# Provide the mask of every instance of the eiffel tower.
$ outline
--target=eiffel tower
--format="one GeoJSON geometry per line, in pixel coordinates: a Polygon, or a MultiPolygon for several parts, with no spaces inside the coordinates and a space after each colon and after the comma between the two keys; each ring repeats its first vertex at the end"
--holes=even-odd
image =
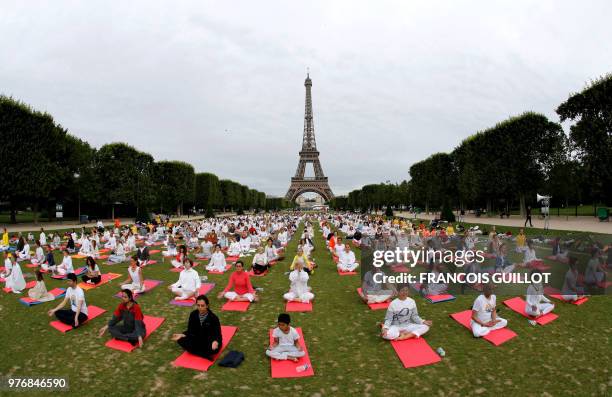
{"type": "Polygon", "coordinates": [[[311,92],[312,82],[308,73],[304,84],[306,88],[305,113],[303,137],[302,149],[299,153],[299,161],[295,176],[291,178],[291,184],[285,198],[290,201],[294,202],[301,194],[308,192],[313,192],[319,194],[327,202],[331,200],[334,196],[328,184],[328,179],[324,174],[319,159],[319,152],[317,151],[315,137],[313,121],[312,101],[311,92]],[[314,177],[304,177],[307,162],[312,163],[315,175],[314,177]]]}

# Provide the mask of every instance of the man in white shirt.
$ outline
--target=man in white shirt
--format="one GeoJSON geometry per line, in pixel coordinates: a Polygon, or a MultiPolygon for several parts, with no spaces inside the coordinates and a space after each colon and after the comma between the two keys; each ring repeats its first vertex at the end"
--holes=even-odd
{"type": "Polygon", "coordinates": [[[179,279],[177,282],[169,286],[169,288],[176,296],[175,300],[185,300],[196,297],[199,291],[201,285],[201,281],[198,273],[193,269],[191,260],[185,259],[183,263],[184,269],[180,272],[179,279]]]}
{"type": "Polygon", "coordinates": [[[398,297],[391,302],[387,310],[384,323],[382,326],[382,338],[389,340],[402,340],[420,337],[428,331],[433,321],[425,320],[419,317],[415,301],[409,297],[409,287],[402,287],[398,293],[398,297]]]}
{"type": "Polygon", "coordinates": [[[48,315],[51,316],[55,315],[58,320],[65,324],[75,327],[75,328],[87,321],[88,317],[88,310],[83,290],[77,286],[77,276],[73,273],[68,273],[67,278],[68,288],[67,288],[65,297],[61,303],[55,308],[48,311],[48,315]],[[70,309],[61,309],[67,304],[65,303],[70,302],[70,309]]]}
{"type": "Polygon", "coordinates": [[[483,294],[479,295],[474,302],[472,309],[471,327],[474,337],[480,337],[485,336],[492,331],[503,328],[507,326],[507,320],[504,319],[497,316],[496,309],[496,296],[492,294],[493,287],[490,283],[483,286],[483,294]]]}

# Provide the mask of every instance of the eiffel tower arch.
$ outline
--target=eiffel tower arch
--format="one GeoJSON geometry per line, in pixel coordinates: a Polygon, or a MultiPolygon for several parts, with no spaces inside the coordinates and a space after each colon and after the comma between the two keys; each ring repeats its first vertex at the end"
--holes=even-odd
{"type": "Polygon", "coordinates": [[[317,149],[316,144],[314,129],[311,92],[312,82],[308,74],[304,84],[306,89],[305,114],[302,149],[299,153],[299,160],[295,176],[291,178],[291,183],[285,197],[288,200],[294,202],[301,194],[311,192],[318,194],[327,202],[331,200],[334,196],[328,182],[328,178],[324,175],[322,167],[319,160],[319,153],[317,149]],[[305,177],[306,164],[312,163],[315,177],[305,177]]]}

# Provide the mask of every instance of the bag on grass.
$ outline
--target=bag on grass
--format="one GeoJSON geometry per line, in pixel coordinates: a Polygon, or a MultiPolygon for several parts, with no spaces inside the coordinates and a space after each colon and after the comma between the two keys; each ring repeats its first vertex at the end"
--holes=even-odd
{"type": "Polygon", "coordinates": [[[225,356],[219,363],[220,366],[225,367],[237,368],[242,362],[244,359],[244,355],[242,352],[236,351],[229,351],[225,356]]]}

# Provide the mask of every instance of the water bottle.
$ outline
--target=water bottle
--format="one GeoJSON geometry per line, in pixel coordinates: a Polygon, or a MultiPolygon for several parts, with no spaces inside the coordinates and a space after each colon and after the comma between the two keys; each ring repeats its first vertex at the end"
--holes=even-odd
{"type": "Polygon", "coordinates": [[[306,371],[310,366],[309,364],[306,364],[296,367],[296,371],[299,373],[306,371]]]}
{"type": "Polygon", "coordinates": [[[441,347],[439,347],[436,351],[440,357],[445,357],[445,352],[443,348],[441,347]]]}

